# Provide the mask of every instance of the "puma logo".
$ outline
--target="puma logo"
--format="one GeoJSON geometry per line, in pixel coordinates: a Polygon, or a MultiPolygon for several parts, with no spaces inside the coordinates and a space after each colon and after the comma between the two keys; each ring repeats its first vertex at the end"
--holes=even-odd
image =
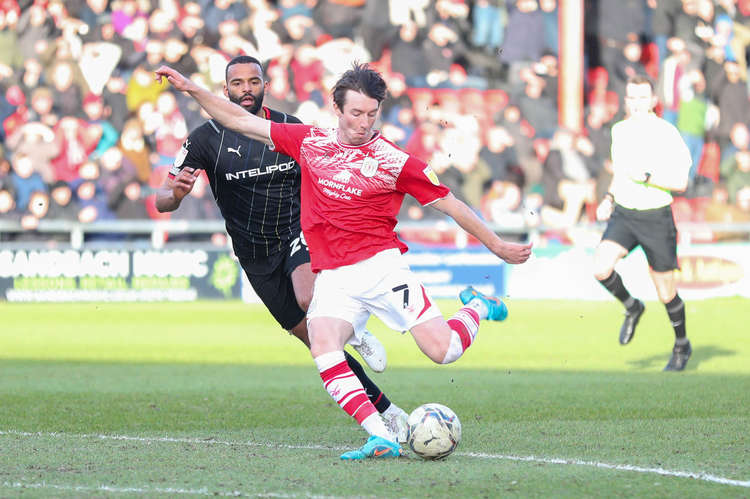
{"type": "Polygon", "coordinates": [[[227,147],[227,152],[231,152],[236,153],[241,159],[241,155],[240,151],[241,145],[239,145],[236,149],[229,147],[227,147]]]}

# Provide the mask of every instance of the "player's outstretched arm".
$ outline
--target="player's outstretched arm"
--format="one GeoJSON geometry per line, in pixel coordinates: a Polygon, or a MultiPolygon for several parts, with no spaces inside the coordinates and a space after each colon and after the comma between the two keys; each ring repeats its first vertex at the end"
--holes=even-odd
{"type": "Polygon", "coordinates": [[[524,263],[531,255],[531,244],[522,244],[504,241],[488,227],[484,223],[467,205],[451,194],[435,202],[431,206],[451,217],[465,230],[474,236],[496,255],[508,263],[515,264],[524,263]]]}
{"type": "Polygon", "coordinates": [[[247,112],[240,106],[222,98],[200,87],[177,71],[167,66],[161,66],[155,72],[156,80],[160,82],[164,77],[176,89],[187,93],[192,97],[215,119],[227,128],[269,145],[273,144],[270,138],[270,121],[261,118],[247,112]]]}

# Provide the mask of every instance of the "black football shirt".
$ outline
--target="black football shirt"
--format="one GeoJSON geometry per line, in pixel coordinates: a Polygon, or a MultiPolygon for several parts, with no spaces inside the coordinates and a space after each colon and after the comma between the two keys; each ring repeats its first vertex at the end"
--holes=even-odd
{"type": "MultiPolygon", "coordinates": [[[[169,174],[173,178],[185,167],[205,170],[216,202],[226,223],[226,229],[232,240],[234,251],[238,257],[263,260],[280,253],[292,239],[300,235],[300,168],[296,161],[289,157],[272,150],[265,144],[229,130],[213,120],[209,120],[190,134],[175,159],[169,174]]],[[[298,118],[263,107],[266,119],[282,123],[301,123],[298,118]]]]}

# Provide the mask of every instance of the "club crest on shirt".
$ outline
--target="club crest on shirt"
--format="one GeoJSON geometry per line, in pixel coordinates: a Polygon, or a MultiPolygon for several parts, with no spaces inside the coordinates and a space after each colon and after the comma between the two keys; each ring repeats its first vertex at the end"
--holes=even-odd
{"type": "Polygon", "coordinates": [[[441,185],[437,176],[430,166],[425,166],[427,167],[423,169],[423,172],[428,179],[429,179],[431,183],[437,186],[441,185]]]}
{"type": "Polygon", "coordinates": [[[181,147],[174,160],[173,166],[179,168],[183,163],[188,153],[188,148],[190,144],[188,139],[186,140],[181,147]]]}
{"type": "Polygon", "coordinates": [[[360,168],[360,171],[362,175],[369,178],[374,176],[378,170],[379,162],[374,158],[368,156],[364,158],[364,159],[360,168]]]}

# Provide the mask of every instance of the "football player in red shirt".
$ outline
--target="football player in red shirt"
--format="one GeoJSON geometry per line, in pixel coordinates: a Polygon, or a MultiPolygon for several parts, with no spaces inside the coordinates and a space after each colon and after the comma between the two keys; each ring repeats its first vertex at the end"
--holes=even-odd
{"type": "Polygon", "coordinates": [[[443,364],[456,361],[472,343],[478,331],[480,319],[504,320],[508,311],[500,299],[484,295],[469,286],[459,297],[465,306],[446,321],[402,256],[407,249],[394,232],[396,218],[405,194],[413,195],[422,205],[430,205],[452,218],[496,255],[510,264],[523,264],[531,255],[531,245],[504,241],[482,222],[476,214],[441,184],[429,165],[401,150],[373,129],[386,93],[386,84],[381,75],[367,66],[356,64],[338,80],[333,92],[334,109],[339,119],[339,128],[329,129],[306,125],[275,123],[247,113],[240,107],[201,88],[175,70],[163,66],[156,71],[157,79],[165,78],[178,90],[187,92],[211,115],[224,126],[269,145],[298,161],[302,168],[302,229],[310,250],[312,270],[318,273],[308,315],[308,324],[311,352],[326,389],[335,401],[372,436],[361,448],[342,454],[341,459],[361,459],[371,457],[398,457],[402,451],[344,360],[344,345],[373,312],[392,329],[410,331],[420,349],[434,362],[443,364]]]}

